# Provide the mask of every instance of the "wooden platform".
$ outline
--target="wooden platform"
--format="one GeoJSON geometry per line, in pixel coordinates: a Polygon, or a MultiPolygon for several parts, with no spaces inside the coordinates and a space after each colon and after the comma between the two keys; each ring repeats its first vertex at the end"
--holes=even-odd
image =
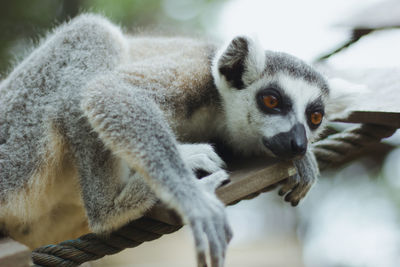
{"type": "Polygon", "coordinates": [[[344,110],[343,113],[332,116],[333,120],[337,121],[355,123],[369,123],[397,128],[400,128],[400,68],[374,69],[362,69],[354,70],[350,69],[346,70],[344,69],[338,70],[331,67],[327,69],[328,75],[335,77],[339,77],[351,82],[362,84],[367,86],[367,92],[357,96],[356,100],[344,110]]]}
{"type": "MultiPolygon", "coordinates": [[[[217,189],[217,196],[227,205],[232,204],[242,199],[244,199],[260,192],[260,190],[265,190],[283,180],[295,174],[296,170],[291,162],[279,162],[270,158],[254,158],[250,159],[239,159],[230,163],[229,167],[231,171],[230,179],[229,183],[217,189]]],[[[147,215],[148,217],[173,225],[178,225],[182,223],[176,214],[163,205],[159,204],[150,211],[147,215]]]]}

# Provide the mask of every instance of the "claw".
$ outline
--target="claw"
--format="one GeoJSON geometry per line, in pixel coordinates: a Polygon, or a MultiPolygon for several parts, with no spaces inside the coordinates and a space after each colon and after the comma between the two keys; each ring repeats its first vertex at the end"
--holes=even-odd
{"type": "Polygon", "coordinates": [[[287,181],[282,187],[279,192],[279,195],[282,196],[288,193],[289,192],[294,190],[294,188],[296,188],[298,184],[300,179],[299,179],[298,175],[294,175],[296,176],[289,177],[287,181]]]}
{"type": "Polygon", "coordinates": [[[299,200],[295,201],[292,201],[291,204],[294,208],[295,207],[299,204],[299,200]]]}
{"type": "Polygon", "coordinates": [[[316,180],[319,174],[318,166],[314,155],[310,149],[303,158],[294,160],[294,164],[298,173],[295,176],[289,177],[282,187],[278,193],[281,197],[285,195],[284,200],[291,203],[292,206],[297,206],[302,198],[304,198],[308,191],[309,191],[316,180]]]}
{"type": "Polygon", "coordinates": [[[286,202],[291,202],[291,197],[290,193],[286,195],[284,199],[286,202]]]}

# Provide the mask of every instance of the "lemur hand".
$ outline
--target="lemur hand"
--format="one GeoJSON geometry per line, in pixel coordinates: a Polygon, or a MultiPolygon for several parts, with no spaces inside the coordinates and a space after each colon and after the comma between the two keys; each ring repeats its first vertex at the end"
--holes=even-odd
{"type": "Polygon", "coordinates": [[[279,192],[281,196],[285,195],[285,201],[290,202],[293,206],[297,206],[300,200],[305,197],[308,192],[317,179],[319,175],[319,171],[317,162],[313,153],[311,150],[308,150],[303,158],[294,160],[293,162],[296,168],[297,174],[289,178],[282,187],[279,192]]]}
{"type": "Polygon", "coordinates": [[[211,174],[221,170],[226,165],[223,161],[214,150],[212,146],[208,144],[180,144],[178,148],[182,158],[189,168],[193,171],[201,170],[211,174]]]}
{"type": "Polygon", "coordinates": [[[192,202],[184,214],[184,220],[191,227],[194,238],[196,249],[198,267],[203,267],[207,266],[206,256],[209,252],[212,267],[223,267],[227,246],[232,237],[232,231],[228,223],[224,205],[216,196],[214,192],[216,188],[229,178],[225,171],[219,171],[205,177],[201,180],[197,180],[202,190],[200,196],[193,196],[192,202]]]}

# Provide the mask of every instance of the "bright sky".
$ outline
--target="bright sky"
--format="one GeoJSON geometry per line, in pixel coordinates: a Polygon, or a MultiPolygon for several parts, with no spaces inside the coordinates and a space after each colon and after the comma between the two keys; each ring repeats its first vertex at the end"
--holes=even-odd
{"type": "Polygon", "coordinates": [[[284,51],[295,55],[306,60],[310,60],[338,45],[347,38],[349,31],[346,29],[334,26],[343,20],[347,19],[361,8],[368,6],[382,0],[304,0],[300,1],[296,0],[234,0],[227,3],[220,15],[217,30],[211,28],[210,33],[222,38],[226,39],[238,34],[249,34],[257,37],[267,49],[284,51]]]}

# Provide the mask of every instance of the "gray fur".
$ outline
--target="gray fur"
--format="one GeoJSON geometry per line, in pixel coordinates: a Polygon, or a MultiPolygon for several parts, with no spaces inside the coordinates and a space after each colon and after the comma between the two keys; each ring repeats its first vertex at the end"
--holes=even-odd
{"type": "MultiPolygon", "coordinates": [[[[49,183],[61,183],[56,176],[47,181],[48,176],[63,174],[57,172],[48,175],[48,170],[56,164],[63,170],[64,158],[69,158],[78,174],[80,193],[90,228],[95,232],[107,233],[140,216],[160,198],[181,214],[185,222],[191,226],[195,235],[200,264],[205,260],[205,250],[208,246],[215,249],[210,251],[214,266],[222,266],[227,244],[231,238],[231,231],[227,221],[223,205],[214,194],[215,187],[228,177],[218,166],[210,177],[199,183],[190,167],[191,160],[184,160],[178,150],[178,143],[161,109],[172,118],[182,105],[169,103],[171,99],[184,100],[181,92],[163,87],[151,75],[144,81],[142,73],[146,64],[161,76],[170,79],[172,88],[181,86],[185,81],[176,81],[176,69],[165,70],[165,64],[173,63],[176,51],[170,51],[170,57],[163,55],[154,61],[139,63],[126,60],[130,48],[129,39],[115,26],[103,18],[95,15],[84,15],[60,27],[50,36],[1,83],[0,96],[2,139],[7,140],[0,146],[0,198],[3,204],[0,213],[0,221],[6,221],[6,231],[17,239],[24,231],[15,230],[13,224],[32,225],[32,232],[36,231],[38,218],[34,214],[25,218],[23,211],[29,208],[15,207],[14,197],[23,194],[30,196],[33,191],[38,191],[34,196],[25,200],[33,205],[44,197],[42,193],[48,192],[49,183]],[[167,62],[157,66],[160,58],[167,62]],[[25,191],[27,185],[32,188],[25,191]]],[[[47,217],[51,217],[53,211],[64,199],[52,204],[47,217]]],[[[39,245],[36,240],[20,238],[31,246],[39,245]]],[[[46,209],[35,204],[35,210],[46,209]]]]}
{"type": "MultiPolygon", "coordinates": [[[[239,153],[252,154],[271,154],[260,143],[263,134],[272,134],[280,130],[274,120],[260,113],[252,103],[257,88],[270,83],[271,76],[283,88],[289,82],[276,76],[281,73],[306,82],[305,86],[316,90],[313,86],[320,88],[318,95],[324,101],[327,93],[321,78],[308,67],[289,57],[279,63],[274,73],[265,73],[277,58],[265,61],[265,51],[259,53],[256,43],[243,37],[248,50],[241,61],[243,69],[237,72],[243,84],[243,91],[228,87],[215,66],[221,57],[227,62],[232,54],[217,53],[214,46],[202,41],[184,38],[163,38],[133,37],[123,34],[119,28],[100,16],[82,15],[57,29],[0,84],[0,220],[0,224],[9,235],[32,247],[75,237],[89,228],[94,232],[107,233],[144,214],[159,199],[168,204],[180,214],[185,222],[191,226],[194,236],[199,266],[204,266],[206,259],[205,254],[210,253],[212,266],[223,266],[225,251],[232,234],[227,221],[223,205],[214,194],[215,188],[228,178],[222,169],[223,163],[210,145],[192,143],[207,142],[213,138],[223,139],[239,153]],[[60,235],[52,239],[53,234],[41,235],[47,225],[57,228],[60,235]],[[199,182],[193,173],[200,168],[211,174],[199,182]],[[234,102],[246,112],[236,118],[230,102],[234,102]],[[62,219],[60,212],[71,220],[62,219]],[[214,57],[214,63],[210,63],[210,57],[214,57]]],[[[308,154],[295,162],[301,178],[290,182],[287,191],[293,190],[289,202],[298,202],[306,193],[317,175],[315,159],[308,154]]],[[[318,133],[308,131],[310,141],[318,133]]]]}
{"type": "Polygon", "coordinates": [[[317,163],[314,154],[309,149],[303,158],[294,160],[294,164],[297,170],[297,174],[289,178],[287,182],[283,185],[279,192],[282,196],[286,194],[285,199],[286,201],[291,202],[293,206],[298,205],[299,201],[307,194],[311,187],[315,182],[319,175],[319,171],[317,163]]]}
{"type": "Polygon", "coordinates": [[[328,94],[329,90],[327,82],[325,78],[318,72],[309,65],[301,60],[290,55],[282,52],[266,51],[266,65],[265,69],[266,75],[273,75],[279,72],[286,72],[289,76],[295,77],[299,79],[303,79],[310,83],[315,84],[322,90],[324,94],[328,94]]]}

